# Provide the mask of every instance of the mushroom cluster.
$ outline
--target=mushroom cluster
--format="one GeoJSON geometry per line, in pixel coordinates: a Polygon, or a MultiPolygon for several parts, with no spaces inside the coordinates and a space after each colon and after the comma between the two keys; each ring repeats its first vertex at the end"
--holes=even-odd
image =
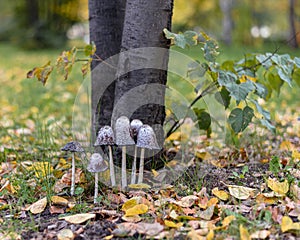
{"type": "MultiPolygon", "coordinates": [[[[106,171],[109,168],[111,184],[113,187],[116,186],[116,180],[112,150],[112,146],[116,145],[122,149],[121,179],[121,188],[124,189],[127,187],[126,162],[126,146],[135,146],[133,162],[132,164],[131,179],[130,183],[135,185],[136,181],[137,157],[138,148],[140,148],[140,162],[138,179],[137,183],[142,183],[143,181],[144,162],[145,154],[145,149],[158,149],[160,148],[157,142],[155,133],[151,126],[144,124],[138,119],[134,119],[130,122],[129,118],[125,116],[122,116],[117,119],[113,128],[107,125],[100,128],[98,132],[94,146],[104,146],[108,147],[109,153],[109,167],[107,166],[100,153],[92,153],[87,169],[87,170],[95,174],[95,183],[94,202],[96,203],[98,192],[98,173],[106,171]]],[[[60,149],[63,151],[69,151],[73,153],[72,158],[72,172],[71,195],[74,195],[75,183],[75,152],[83,152],[84,150],[78,142],[71,142],[66,144],[67,145],[60,149]]]]}

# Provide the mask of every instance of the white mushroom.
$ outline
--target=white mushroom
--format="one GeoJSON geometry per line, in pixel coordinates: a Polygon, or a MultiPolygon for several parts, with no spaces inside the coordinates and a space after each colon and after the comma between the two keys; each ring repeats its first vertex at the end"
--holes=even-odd
{"type": "MultiPolygon", "coordinates": [[[[135,142],[136,144],[138,132],[140,128],[143,124],[139,119],[133,119],[130,124],[130,133],[132,138],[133,138],[135,142]]],[[[135,184],[136,180],[136,169],[137,151],[137,146],[135,146],[134,155],[134,157],[132,165],[131,180],[131,184],[135,184]]]]}
{"type": "Polygon", "coordinates": [[[135,144],[134,140],[131,138],[130,133],[130,123],[129,119],[125,116],[121,116],[116,120],[115,127],[116,144],[122,147],[122,157],[121,176],[121,185],[122,189],[126,188],[127,186],[126,166],[126,146],[133,145],[135,144]]]}
{"type": "Polygon", "coordinates": [[[89,164],[87,168],[88,171],[95,174],[95,182],[94,199],[94,203],[97,203],[98,191],[98,176],[99,172],[103,172],[107,170],[108,168],[108,167],[102,157],[99,153],[95,153],[91,156],[89,164]]]}
{"type": "Polygon", "coordinates": [[[142,183],[143,181],[144,161],[145,148],[146,149],[160,149],[160,148],[157,142],[155,133],[153,129],[148,125],[142,125],[144,126],[140,127],[137,137],[137,144],[136,146],[141,148],[140,163],[139,171],[138,184],[142,183]]]}
{"type": "Polygon", "coordinates": [[[110,126],[104,126],[99,130],[98,135],[96,141],[94,145],[95,146],[102,146],[100,145],[108,146],[109,152],[109,163],[110,173],[111,185],[115,187],[116,183],[114,167],[112,152],[112,147],[110,146],[115,144],[114,132],[110,126]]]}
{"type": "Polygon", "coordinates": [[[84,150],[80,144],[80,143],[73,141],[72,141],[68,143],[63,147],[60,149],[63,151],[72,152],[72,168],[71,185],[71,189],[70,193],[72,197],[74,195],[75,187],[75,152],[84,152],[84,150]]]}

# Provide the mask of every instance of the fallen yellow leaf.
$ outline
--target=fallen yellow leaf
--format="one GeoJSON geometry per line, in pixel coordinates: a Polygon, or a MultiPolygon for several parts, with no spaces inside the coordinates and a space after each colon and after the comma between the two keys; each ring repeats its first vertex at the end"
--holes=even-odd
{"type": "Polygon", "coordinates": [[[298,222],[294,223],[290,217],[286,216],[285,215],[282,219],[281,225],[281,229],[283,233],[291,230],[298,230],[299,232],[300,228],[300,223],[298,222]]]}
{"type": "Polygon", "coordinates": [[[134,207],[128,209],[125,211],[125,215],[126,217],[131,216],[142,214],[146,213],[148,210],[148,206],[144,204],[140,204],[133,206],[134,207]]]}
{"type": "Polygon", "coordinates": [[[122,205],[122,206],[121,210],[124,211],[125,211],[133,207],[138,204],[137,200],[136,198],[132,198],[128,200],[122,205]]]}
{"type": "Polygon", "coordinates": [[[82,214],[77,214],[69,216],[61,217],[58,219],[62,219],[70,223],[75,224],[80,224],[88,220],[95,218],[96,214],[88,213],[84,213],[82,214]]]}
{"type": "Polygon", "coordinates": [[[289,141],[282,141],[280,145],[280,150],[291,151],[295,149],[295,146],[289,141]]]}
{"type": "Polygon", "coordinates": [[[242,224],[239,226],[240,234],[240,239],[243,240],[251,240],[250,234],[249,233],[247,229],[248,228],[245,228],[242,224]]]}
{"type": "Polygon", "coordinates": [[[47,198],[45,197],[41,199],[29,206],[29,208],[30,212],[34,214],[38,214],[42,212],[43,212],[47,205],[47,198]]]}
{"type": "Polygon", "coordinates": [[[206,240],[213,240],[214,238],[214,232],[211,228],[210,230],[206,237],[206,240]]]}
{"type": "Polygon", "coordinates": [[[200,235],[192,228],[190,232],[188,232],[187,237],[191,240],[206,240],[206,238],[200,235]]]}
{"type": "Polygon", "coordinates": [[[289,184],[286,178],[284,181],[285,182],[280,182],[276,179],[269,178],[267,181],[267,183],[268,187],[276,193],[279,194],[276,196],[285,196],[289,189],[289,184]]]}
{"type": "Polygon", "coordinates": [[[218,199],[214,197],[210,199],[207,204],[207,207],[213,206],[217,205],[218,201],[218,199]]]}
{"type": "Polygon", "coordinates": [[[155,176],[153,177],[156,177],[160,174],[154,169],[151,170],[153,175],[155,176]]]}
{"type": "Polygon", "coordinates": [[[295,149],[292,153],[292,158],[300,160],[300,152],[296,150],[295,149]]]}
{"type": "Polygon", "coordinates": [[[34,162],[31,166],[27,167],[27,170],[30,171],[34,171],[37,178],[42,179],[49,175],[53,172],[53,166],[48,162],[34,162]]]}
{"type": "Polygon", "coordinates": [[[234,185],[228,185],[228,188],[231,195],[236,198],[241,200],[245,200],[254,195],[254,192],[256,189],[240,186],[234,185]]]}
{"type": "Polygon", "coordinates": [[[52,195],[51,200],[52,203],[57,205],[68,206],[69,201],[66,199],[62,197],[58,196],[53,196],[52,195]]]}
{"type": "Polygon", "coordinates": [[[230,223],[236,219],[235,216],[231,215],[232,216],[228,216],[223,219],[222,223],[222,227],[224,228],[230,225],[230,223]]]}
{"type": "Polygon", "coordinates": [[[141,184],[132,184],[128,185],[129,188],[136,189],[147,189],[151,188],[151,186],[147,184],[143,183],[139,183],[141,184]]]}
{"type": "Polygon", "coordinates": [[[218,190],[217,186],[216,188],[212,189],[212,194],[213,194],[220,199],[224,201],[227,201],[229,197],[229,194],[226,192],[222,190],[218,190]]]}
{"type": "Polygon", "coordinates": [[[183,223],[182,222],[176,223],[172,221],[166,220],[164,220],[164,224],[168,227],[173,228],[178,228],[183,226],[183,223]]]}

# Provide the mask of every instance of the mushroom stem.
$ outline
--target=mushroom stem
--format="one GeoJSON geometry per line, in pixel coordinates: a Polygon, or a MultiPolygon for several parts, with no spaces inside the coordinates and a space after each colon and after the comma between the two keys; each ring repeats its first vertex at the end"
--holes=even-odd
{"type": "Polygon", "coordinates": [[[143,178],[144,164],[144,160],[145,148],[141,148],[140,163],[139,169],[138,184],[141,184],[143,182],[143,178]]]}
{"type": "Polygon", "coordinates": [[[71,178],[71,196],[75,195],[74,194],[75,188],[75,154],[76,153],[72,152],[72,171],[71,175],[72,173],[71,178]]]}
{"type": "Polygon", "coordinates": [[[98,172],[95,172],[95,183],[94,198],[94,203],[97,203],[98,191],[98,172]]]}
{"type": "Polygon", "coordinates": [[[113,157],[112,152],[112,148],[109,144],[108,149],[109,147],[109,160],[110,174],[111,182],[112,186],[115,186],[116,184],[115,173],[114,168],[113,157]]]}
{"type": "Polygon", "coordinates": [[[133,163],[132,165],[131,180],[131,184],[135,184],[136,180],[136,167],[137,151],[137,146],[135,146],[134,157],[133,163]]]}
{"type": "Polygon", "coordinates": [[[122,189],[125,189],[127,187],[127,183],[126,168],[126,146],[122,146],[122,164],[121,168],[122,166],[121,173],[121,185],[122,189]]]}

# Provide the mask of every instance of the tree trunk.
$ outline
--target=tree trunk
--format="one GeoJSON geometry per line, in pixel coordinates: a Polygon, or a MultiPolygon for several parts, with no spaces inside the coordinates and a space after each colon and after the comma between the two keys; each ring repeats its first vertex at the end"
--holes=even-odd
{"type": "Polygon", "coordinates": [[[231,14],[232,9],[234,5],[234,0],[219,0],[219,4],[221,9],[223,13],[222,28],[222,38],[225,43],[225,44],[230,45],[232,42],[232,34],[233,22],[231,14]]]}
{"type": "Polygon", "coordinates": [[[148,124],[153,126],[161,146],[163,141],[163,134],[162,127],[165,118],[164,97],[167,78],[168,52],[170,42],[164,37],[163,28],[169,28],[170,30],[173,4],[173,0],[127,0],[123,31],[121,52],[119,60],[116,85],[115,90],[115,101],[113,117],[114,122],[120,115],[125,115],[132,119],[136,118],[141,120],[144,124],[148,124]]]}
{"type": "Polygon", "coordinates": [[[289,19],[290,33],[288,43],[289,41],[290,46],[294,48],[298,48],[297,38],[296,35],[295,18],[295,0],[289,0],[289,19]]]}
{"type": "MultiPolygon", "coordinates": [[[[121,48],[121,42],[126,0],[89,0],[89,17],[90,41],[94,42],[97,48],[95,59],[98,55],[103,61],[114,55],[119,53],[121,48]]],[[[107,82],[107,79],[114,79],[116,74],[117,61],[118,57],[110,60],[108,65],[104,67],[96,69],[96,66],[102,61],[92,61],[92,97],[92,139],[94,139],[100,127],[104,125],[111,125],[111,116],[113,109],[115,89],[115,85],[114,81],[107,82]]]]}

